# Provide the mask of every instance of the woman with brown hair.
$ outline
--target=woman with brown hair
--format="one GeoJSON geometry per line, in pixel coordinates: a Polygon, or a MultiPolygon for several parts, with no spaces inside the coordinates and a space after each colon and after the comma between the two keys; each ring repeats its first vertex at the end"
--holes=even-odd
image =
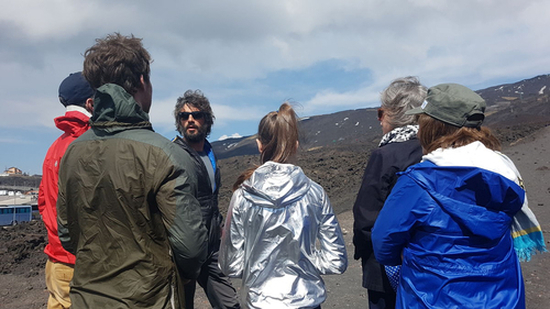
{"type": "Polygon", "coordinates": [[[326,293],[321,274],[342,274],[347,267],[347,255],[341,230],[326,193],[321,186],[309,179],[298,166],[294,165],[298,144],[298,122],[295,112],[289,104],[283,103],[277,112],[271,112],[262,119],[259,125],[257,142],[262,165],[243,173],[234,185],[234,190],[227,216],[222,238],[219,260],[222,271],[229,276],[241,278],[246,299],[246,308],[320,308],[320,304],[326,299],[326,293]]]}
{"type": "Polygon", "coordinates": [[[397,297],[396,308],[525,308],[525,297],[523,280],[518,257],[528,259],[533,252],[546,250],[538,222],[527,206],[520,175],[511,160],[500,152],[500,144],[490,130],[481,126],[484,119],[485,101],[472,90],[458,84],[442,84],[429,89],[426,101],[419,107],[407,113],[419,115],[419,139],[425,154],[421,163],[412,166],[401,175],[385,204],[373,228],[372,236],[376,260],[385,265],[402,265],[397,297]]]}

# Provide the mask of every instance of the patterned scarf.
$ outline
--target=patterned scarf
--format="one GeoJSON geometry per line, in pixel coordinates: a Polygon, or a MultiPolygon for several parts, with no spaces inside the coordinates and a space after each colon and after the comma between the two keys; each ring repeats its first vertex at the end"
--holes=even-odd
{"type": "MultiPolygon", "coordinates": [[[[547,251],[541,227],[533,212],[528,206],[527,196],[521,209],[513,218],[511,229],[511,234],[513,238],[514,248],[518,257],[521,262],[526,262],[530,261],[532,255],[536,254],[537,252],[542,253],[547,251]]],[[[525,190],[521,177],[518,172],[519,181],[519,185],[525,190]]]]}
{"type": "Polygon", "coordinates": [[[404,142],[416,137],[418,131],[419,125],[407,125],[405,126],[396,128],[389,132],[384,135],[379,143],[379,147],[392,143],[400,142],[404,142]]]}
{"type": "Polygon", "coordinates": [[[511,229],[515,249],[520,261],[530,261],[532,255],[538,253],[547,252],[547,249],[544,240],[541,228],[536,219],[532,211],[524,204],[520,212],[519,212],[514,216],[511,229]]]}

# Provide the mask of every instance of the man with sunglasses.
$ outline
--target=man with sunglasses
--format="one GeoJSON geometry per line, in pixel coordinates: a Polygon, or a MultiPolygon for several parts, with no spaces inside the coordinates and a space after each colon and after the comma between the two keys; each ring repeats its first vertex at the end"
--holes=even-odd
{"type": "Polygon", "coordinates": [[[221,227],[223,220],[218,207],[218,194],[221,182],[220,172],[217,165],[217,161],[210,144],[206,139],[210,132],[214,117],[209,101],[200,90],[187,90],[182,97],[178,97],[174,112],[177,131],[182,135],[175,138],[173,142],[182,147],[195,160],[198,184],[198,198],[201,208],[204,222],[208,230],[208,259],[203,265],[198,278],[184,285],[186,309],[194,308],[194,297],[197,281],[204,290],[213,308],[240,308],[236,292],[228,277],[221,272],[218,265],[218,253],[220,245],[221,227]]]}

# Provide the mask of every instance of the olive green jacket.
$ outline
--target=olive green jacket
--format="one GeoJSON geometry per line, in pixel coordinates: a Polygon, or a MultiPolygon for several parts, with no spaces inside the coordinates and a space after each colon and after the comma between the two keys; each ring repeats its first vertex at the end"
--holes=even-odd
{"type": "Polygon", "coordinates": [[[94,112],[90,122],[92,128],[71,144],[61,162],[59,174],[59,191],[57,203],[59,235],[63,246],[66,250],[76,255],[76,260],[70,295],[73,308],[183,308],[182,278],[196,278],[207,253],[207,232],[202,220],[199,203],[195,197],[197,193],[197,183],[194,163],[190,156],[178,146],[153,131],[147,115],[128,92],[118,85],[106,84],[97,89],[94,112]]]}

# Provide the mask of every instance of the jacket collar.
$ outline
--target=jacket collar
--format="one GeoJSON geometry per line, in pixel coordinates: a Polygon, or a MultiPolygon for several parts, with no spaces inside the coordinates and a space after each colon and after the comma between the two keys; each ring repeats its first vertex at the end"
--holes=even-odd
{"type": "Polygon", "coordinates": [[[80,136],[81,134],[89,129],[89,114],[86,110],[82,108],[82,110],[76,109],[71,109],[70,110],[68,106],[65,115],[55,118],[54,120],[56,127],[68,134],[74,136],[80,136]]]}
{"type": "MultiPolygon", "coordinates": [[[[200,156],[197,151],[190,146],[182,137],[178,136],[176,136],[172,141],[177,144],[179,145],[192,155],[198,157],[200,156]]],[[[214,153],[211,144],[205,139],[204,147],[203,149],[204,153],[206,153],[210,160],[212,164],[214,171],[216,171],[217,167],[215,154],[214,153]]]]}
{"type": "MultiPolygon", "coordinates": [[[[178,144],[190,152],[197,153],[197,155],[198,155],[197,151],[188,144],[182,137],[178,136],[176,136],[172,141],[178,144]]],[[[205,141],[203,151],[210,157],[213,152],[211,144],[205,138],[205,141]]]]}
{"type": "Polygon", "coordinates": [[[92,116],[89,111],[85,108],[81,106],[75,105],[68,105],[66,108],[66,113],[71,112],[79,112],[87,116],[87,118],[90,118],[92,116]]]}
{"type": "Polygon", "coordinates": [[[90,121],[92,128],[102,130],[111,133],[118,131],[137,128],[148,129],[152,130],[152,126],[149,120],[148,114],[142,110],[140,106],[131,95],[118,85],[109,83],[98,88],[94,100],[94,112],[90,121]]]}

